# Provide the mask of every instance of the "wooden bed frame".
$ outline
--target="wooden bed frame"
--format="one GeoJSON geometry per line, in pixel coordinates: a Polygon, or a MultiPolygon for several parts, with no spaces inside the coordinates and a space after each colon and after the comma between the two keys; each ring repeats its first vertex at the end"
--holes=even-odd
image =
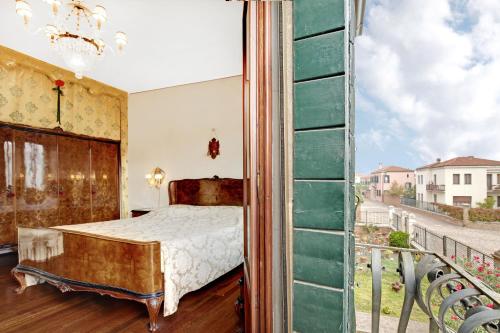
{"type": "MultiPolygon", "coordinates": [[[[27,276],[45,281],[59,288],[62,292],[73,291],[87,291],[122,299],[134,300],[146,305],[149,316],[149,331],[158,330],[158,316],[163,300],[169,295],[164,295],[163,275],[161,271],[160,252],[160,242],[138,242],[54,229],[37,229],[33,231],[39,235],[29,240],[31,254],[41,250],[49,255],[44,260],[22,259],[21,253],[19,263],[11,272],[20,285],[15,292],[22,293],[27,287],[27,276]],[[59,254],[50,256],[51,247],[57,237],[62,237],[63,251],[59,254]]],[[[170,204],[182,204],[212,206],[222,205],[243,206],[243,184],[241,179],[215,178],[177,180],[169,182],[169,194],[170,204]]],[[[20,244],[19,249],[27,247],[20,244]]]]}

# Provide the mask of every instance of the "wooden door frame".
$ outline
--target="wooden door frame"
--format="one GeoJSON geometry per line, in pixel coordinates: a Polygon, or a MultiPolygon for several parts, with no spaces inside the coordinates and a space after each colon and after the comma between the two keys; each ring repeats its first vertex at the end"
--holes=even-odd
{"type": "Polygon", "coordinates": [[[273,157],[272,144],[272,97],[272,15],[270,2],[261,2],[245,1],[243,13],[243,118],[244,136],[243,140],[244,168],[244,180],[245,239],[251,239],[249,252],[245,246],[244,296],[245,322],[245,331],[253,333],[273,331],[272,266],[273,245],[272,230],[272,161],[273,157]],[[255,95],[255,100],[251,100],[255,95]]]}

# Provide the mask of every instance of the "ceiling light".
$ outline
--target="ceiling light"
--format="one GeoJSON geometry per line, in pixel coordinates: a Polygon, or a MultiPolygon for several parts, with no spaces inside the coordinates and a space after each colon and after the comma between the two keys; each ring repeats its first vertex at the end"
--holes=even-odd
{"type": "Polygon", "coordinates": [[[126,46],[128,42],[128,38],[126,34],[123,32],[120,31],[115,34],[115,41],[117,45],[119,51],[122,51],[125,46],[126,46]]]}
{"type": "Polygon", "coordinates": [[[32,16],[32,10],[30,4],[23,0],[16,0],[16,12],[19,16],[23,17],[24,23],[27,26],[32,16]]]}
{"type": "Polygon", "coordinates": [[[93,16],[97,23],[98,30],[100,30],[102,26],[102,24],[106,21],[107,17],[106,11],[104,7],[99,5],[98,5],[94,8],[93,15],[93,16]]]}
{"type": "MultiPolygon", "coordinates": [[[[107,14],[106,10],[103,6],[98,5],[91,11],[84,0],[43,0],[52,7],[51,8],[54,15],[53,23],[47,24],[45,28],[45,32],[50,43],[54,48],[62,57],[67,66],[75,73],[75,77],[82,78],[84,73],[90,70],[98,59],[102,58],[106,45],[105,41],[99,38],[101,34],[101,29],[103,25],[107,20],[107,14]]],[[[32,10],[30,5],[24,0],[16,0],[16,13],[24,19],[26,26],[32,16],[32,10]]],[[[115,41],[119,52],[122,52],[125,47],[128,43],[127,35],[123,32],[117,32],[115,36],[115,41]]]]}
{"type": "Polygon", "coordinates": [[[52,14],[56,17],[62,4],[60,0],[43,0],[51,6],[52,14]]]}

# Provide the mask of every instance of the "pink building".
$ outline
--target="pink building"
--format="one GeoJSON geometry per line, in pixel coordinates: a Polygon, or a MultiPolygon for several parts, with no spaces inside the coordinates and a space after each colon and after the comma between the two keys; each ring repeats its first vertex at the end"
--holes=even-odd
{"type": "Polygon", "coordinates": [[[371,173],[370,190],[370,199],[385,202],[387,198],[387,193],[395,183],[402,186],[406,189],[412,188],[415,184],[415,174],[413,170],[397,166],[390,166],[384,167],[380,164],[379,168],[371,173]]]}

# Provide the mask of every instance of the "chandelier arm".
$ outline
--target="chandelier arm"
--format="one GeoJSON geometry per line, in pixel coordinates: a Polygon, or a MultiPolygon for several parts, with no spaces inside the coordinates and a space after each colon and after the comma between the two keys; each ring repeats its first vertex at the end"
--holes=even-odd
{"type": "Polygon", "coordinates": [[[93,28],[93,26],[90,20],[90,17],[87,15],[85,15],[85,17],[87,21],[90,28],[93,28]]]}

